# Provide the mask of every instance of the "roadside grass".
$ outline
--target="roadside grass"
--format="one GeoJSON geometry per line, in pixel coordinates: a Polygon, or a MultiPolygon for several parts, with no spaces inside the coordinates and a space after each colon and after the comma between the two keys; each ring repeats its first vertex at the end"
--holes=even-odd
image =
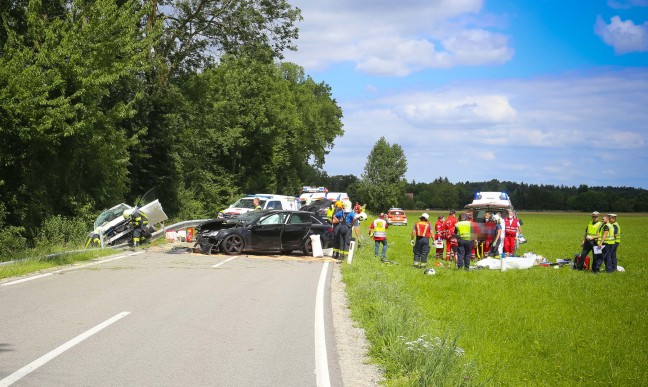
{"type": "MultiPolygon", "coordinates": [[[[60,266],[69,265],[78,262],[88,261],[94,259],[117,254],[121,250],[110,248],[95,248],[82,251],[84,246],[75,246],[73,247],[69,246],[50,246],[32,249],[26,249],[10,256],[3,257],[2,261],[7,263],[0,264],[0,279],[22,276],[32,273],[46,270],[60,266]],[[67,251],[73,251],[75,252],[64,253],[67,251]],[[16,261],[10,263],[6,261],[16,261]],[[47,255],[55,255],[50,257],[47,255]]],[[[163,238],[161,238],[151,242],[151,246],[166,243],[163,238]]]]}
{"type": "MultiPolygon", "coordinates": [[[[648,250],[648,241],[642,236],[648,216],[619,214],[622,235],[618,262],[627,272],[596,275],[563,267],[559,269],[538,267],[527,270],[492,271],[487,269],[469,272],[434,265],[437,274],[431,277],[412,267],[412,252],[409,243],[411,228],[419,213],[409,212],[410,226],[388,228],[390,246],[387,255],[396,265],[383,264],[373,256],[373,244],[367,237],[367,229],[374,216],[360,226],[367,243],[357,252],[352,265],[344,264],[343,269],[352,315],[365,330],[371,345],[370,355],[385,371],[388,386],[480,384],[529,385],[646,385],[648,378],[648,272],[641,254],[648,250]],[[434,344],[435,352],[415,350],[418,339],[434,344]]],[[[529,242],[521,246],[519,253],[532,252],[553,261],[559,258],[571,258],[580,251],[580,245],[589,214],[569,213],[522,213],[524,235],[529,242]]],[[[432,253],[428,265],[438,262],[432,253]]]]}
{"type": "Polygon", "coordinates": [[[97,258],[116,254],[119,250],[109,249],[91,249],[81,252],[63,254],[48,258],[47,255],[53,254],[64,251],[57,248],[49,248],[45,249],[29,249],[18,254],[5,261],[12,260],[16,261],[0,265],[0,279],[12,277],[16,277],[53,268],[59,266],[67,265],[97,258]]]}

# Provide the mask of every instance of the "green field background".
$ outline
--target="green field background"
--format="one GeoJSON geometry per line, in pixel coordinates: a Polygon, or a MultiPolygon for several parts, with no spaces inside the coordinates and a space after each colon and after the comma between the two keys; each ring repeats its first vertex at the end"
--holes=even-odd
{"type": "MultiPolygon", "coordinates": [[[[360,226],[362,247],[356,251],[352,264],[343,264],[343,271],[353,316],[366,330],[373,347],[373,359],[387,369],[387,385],[409,385],[426,384],[417,373],[423,372],[389,364],[389,343],[384,344],[385,327],[376,326],[381,313],[394,313],[387,306],[371,309],[366,306],[388,298],[395,299],[393,308],[414,309],[403,313],[414,314],[406,328],[391,327],[395,335],[413,340],[419,337],[440,337],[455,341],[464,355],[454,361],[472,369],[470,374],[445,380],[441,384],[534,385],[648,385],[648,271],[646,265],[648,214],[619,214],[622,237],[618,253],[619,263],[626,271],[611,274],[574,271],[568,267],[558,269],[537,266],[527,270],[478,270],[467,272],[448,267],[434,266],[437,275],[424,275],[422,270],[412,267],[412,249],[409,244],[411,229],[421,212],[408,211],[409,225],[388,228],[389,249],[387,255],[396,264],[383,264],[373,256],[373,243],[367,235],[372,216],[360,226]]],[[[518,215],[524,222],[523,231],[528,242],[520,247],[518,255],[528,252],[544,256],[552,262],[559,258],[571,258],[581,250],[580,244],[590,215],[581,213],[522,213],[518,215]]],[[[447,212],[427,211],[432,219],[447,212]]],[[[428,267],[438,261],[431,252],[428,267]]]]}

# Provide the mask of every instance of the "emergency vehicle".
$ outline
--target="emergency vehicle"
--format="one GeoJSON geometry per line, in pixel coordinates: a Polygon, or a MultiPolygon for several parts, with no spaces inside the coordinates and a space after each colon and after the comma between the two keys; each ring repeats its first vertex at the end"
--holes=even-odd
{"type": "Polygon", "coordinates": [[[268,194],[251,194],[243,197],[219,213],[217,218],[229,218],[255,210],[253,202],[254,198],[258,198],[261,209],[292,210],[299,210],[300,206],[299,202],[296,197],[291,196],[268,194]]]}

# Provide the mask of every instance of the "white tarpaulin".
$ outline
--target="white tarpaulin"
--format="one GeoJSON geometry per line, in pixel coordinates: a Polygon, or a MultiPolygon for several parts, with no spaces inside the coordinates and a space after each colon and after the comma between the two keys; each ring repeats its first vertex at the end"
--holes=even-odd
{"type": "Polygon", "coordinates": [[[528,269],[535,265],[536,261],[536,257],[510,257],[506,258],[499,259],[493,258],[486,258],[476,262],[475,266],[490,268],[488,269],[497,270],[520,269],[528,269]]]}

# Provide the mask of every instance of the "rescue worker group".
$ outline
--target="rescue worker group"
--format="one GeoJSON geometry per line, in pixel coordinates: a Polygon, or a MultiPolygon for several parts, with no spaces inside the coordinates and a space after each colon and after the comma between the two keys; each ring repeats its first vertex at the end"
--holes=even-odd
{"type": "MultiPolygon", "coordinates": [[[[413,267],[426,269],[432,245],[435,250],[435,258],[441,261],[446,261],[458,269],[470,270],[471,261],[488,257],[502,258],[514,257],[519,241],[524,239],[522,232],[523,222],[510,209],[505,217],[499,212],[486,212],[484,223],[474,223],[472,210],[461,214],[457,219],[455,210],[450,210],[447,217],[439,215],[433,227],[428,213],[422,213],[412,229],[410,242],[413,255],[413,267]]],[[[617,250],[620,243],[621,230],[615,214],[606,214],[600,222],[598,211],[593,211],[592,218],[585,230],[581,254],[574,257],[573,268],[579,270],[590,270],[595,273],[599,272],[604,264],[606,273],[617,271],[617,250]],[[590,262],[588,253],[592,253],[592,261],[590,262]]],[[[333,257],[342,261],[348,256],[350,242],[355,232],[355,239],[359,240],[358,222],[365,217],[364,207],[357,204],[353,208],[350,201],[336,201],[327,214],[334,228],[333,257]]],[[[371,223],[368,234],[374,238],[374,256],[384,262],[393,262],[387,259],[388,242],[387,231],[389,227],[386,214],[382,213],[371,223]]]]}

